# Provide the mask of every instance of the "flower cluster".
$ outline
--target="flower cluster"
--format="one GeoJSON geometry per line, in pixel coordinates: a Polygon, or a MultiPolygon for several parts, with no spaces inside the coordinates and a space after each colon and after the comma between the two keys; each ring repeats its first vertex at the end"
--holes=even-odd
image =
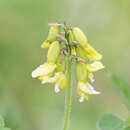
{"type": "Polygon", "coordinates": [[[68,56],[72,58],[72,60],[76,62],[76,67],[77,87],[77,92],[80,97],[79,101],[81,102],[85,100],[84,99],[88,100],[88,95],[91,94],[97,94],[101,93],[97,91],[94,88],[88,81],[93,82],[95,81],[93,73],[104,68],[103,64],[99,61],[102,59],[102,55],[97,52],[88,42],[87,38],[84,33],[80,29],[76,27],[72,28],[65,25],[59,24],[55,24],[50,27],[50,30],[47,38],[40,47],[44,48],[48,48],[47,59],[46,57],[46,62],[38,67],[32,72],[32,76],[33,78],[37,78],[38,77],[41,81],[42,84],[49,83],[55,83],[55,92],[58,92],[65,87],[67,82],[66,62],[66,57],[68,56]]]}

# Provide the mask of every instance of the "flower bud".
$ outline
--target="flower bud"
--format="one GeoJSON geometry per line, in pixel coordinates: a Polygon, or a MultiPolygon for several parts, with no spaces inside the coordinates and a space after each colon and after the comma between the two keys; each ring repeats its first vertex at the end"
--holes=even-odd
{"type": "Polygon", "coordinates": [[[58,34],[60,31],[60,26],[52,26],[49,31],[48,37],[47,40],[44,41],[41,46],[42,48],[46,48],[50,47],[50,44],[56,40],[56,36],[53,34],[58,34]]]}
{"type": "Polygon", "coordinates": [[[47,40],[50,42],[52,42],[56,40],[56,36],[53,34],[58,34],[60,31],[60,26],[52,26],[50,29],[47,40]]]}
{"type": "Polygon", "coordinates": [[[84,83],[87,79],[87,75],[86,64],[84,63],[79,62],[77,63],[76,64],[76,72],[78,82],[79,81],[83,81],[84,83]]]}
{"type": "Polygon", "coordinates": [[[77,40],[78,44],[84,48],[86,48],[88,43],[88,41],[85,35],[79,28],[76,27],[72,29],[72,30],[75,40],[77,40]]]}
{"type": "Polygon", "coordinates": [[[59,41],[54,41],[50,46],[49,50],[48,51],[47,57],[47,61],[52,63],[56,63],[58,57],[60,53],[60,45],[59,41]]]}

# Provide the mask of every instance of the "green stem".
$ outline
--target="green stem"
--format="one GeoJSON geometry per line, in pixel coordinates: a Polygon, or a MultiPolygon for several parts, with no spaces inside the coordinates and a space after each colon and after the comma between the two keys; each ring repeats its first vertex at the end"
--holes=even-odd
{"type": "Polygon", "coordinates": [[[71,110],[71,60],[70,56],[67,56],[67,60],[66,58],[67,62],[66,60],[67,66],[66,64],[67,74],[67,84],[66,93],[65,110],[64,123],[63,130],[67,130],[69,127],[70,112],[71,110]]]}

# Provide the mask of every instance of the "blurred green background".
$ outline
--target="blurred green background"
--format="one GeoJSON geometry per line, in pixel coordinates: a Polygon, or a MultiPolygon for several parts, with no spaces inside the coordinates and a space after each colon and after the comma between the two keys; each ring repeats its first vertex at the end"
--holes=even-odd
{"type": "Polygon", "coordinates": [[[98,96],[89,96],[89,100],[81,104],[78,101],[78,97],[76,93],[76,84],[73,78],[73,86],[72,109],[70,130],[96,130],[96,122],[100,115],[105,112],[111,112],[123,119],[127,119],[128,111],[121,98],[112,87],[107,76],[106,71],[109,71],[114,73],[124,80],[130,85],[130,68],[130,40],[129,36],[130,32],[129,25],[130,27],[130,2],[127,0],[36,0],[0,0],[0,113],[4,118],[7,127],[12,128],[12,130],[59,130],[62,128],[64,111],[64,104],[65,88],[60,94],[54,94],[53,85],[43,85],[37,80],[31,78],[31,73],[36,67],[44,62],[46,57],[46,50],[41,49],[41,44],[45,39],[49,30],[48,23],[51,22],[63,22],[65,21],[69,24],[82,28],[86,34],[90,42],[99,52],[103,54],[103,62],[106,68],[102,71],[96,73],[96,81],[94,85],[97,90],[101,91],[102,94],[98,96]]]}

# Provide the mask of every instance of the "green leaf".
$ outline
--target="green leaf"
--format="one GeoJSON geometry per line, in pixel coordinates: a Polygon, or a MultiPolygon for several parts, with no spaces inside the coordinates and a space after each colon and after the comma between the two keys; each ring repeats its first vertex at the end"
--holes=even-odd
{"type": "Polygon", "coordinates": [[[130,126],[130,115],[126,121],[125,120],[125,125],[126,127],[130,126]]]}
{"type": "Polygon", "coordinates": [[[127,106],[130,111],[130,87],[125,81],[121,79],[117,76],[111,73],[109,73],[109,77],[111,81],[113,84],[113,85],[115,88],[120,94],[121,95],[124,102],[127,106]]]}
{"type": "Polygon", "coordinates": [[[126,127],[128,128],[125,128],[125,130],[130,130],[130,127],[126,127]]]}
{"type": "Polygon", "coordinates": [[[4,121],[2,117],[0,115],[0,129],[4,128],[4,121]]]}
{"type": "Polygon", "coordinates": [[[124,121],[123,121],[116,116],[112,114],[104,114],[104,116],[103,114],[97,123],[97,126],[98,130],[123,130],[124,128],[124,121]]]}

